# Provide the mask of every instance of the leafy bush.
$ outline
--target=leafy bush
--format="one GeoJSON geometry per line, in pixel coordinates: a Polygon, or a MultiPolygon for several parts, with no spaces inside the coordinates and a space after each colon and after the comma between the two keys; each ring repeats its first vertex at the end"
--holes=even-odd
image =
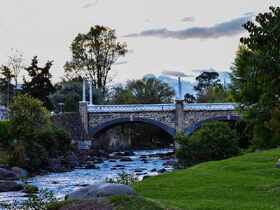
{"type": "Polygon", "coordinates": [[[27,95],[17,95],[14,99],[10,106],[10,111],[11,129],[16,137],[16,142],[10,154],[10,159],[9,161],[10,165],[22,167],[30,170],[35,171],[46,166],[51,156],[53,158],[64,155],[70,149],[71,139],[63,129],[56,127],[51,123],[49,113],[43,106],[42,102],[27,95]]]}
{"type": "Polygon", "coordinates": [[[13,137],[11,131],[10,132],[11,122],[9,121],[0,121],[0,146],[4,147],[5,148],[10,147],[12,145],[13,137]]]}
{"type": "Polygon", "coordinates": [[[212,122],[205,124],[192,135],[190,136],[185,136],[181,134],[177,135],[176,140],[181,146],[181,148],[177,150],[176,154],[179,161],[179,165],[184,167],[193,165],[201,162],[215,160],[219,160],[231,157],[239,153],[238,139],[236,131],[230,128],[227,123],[221,122],[212,122]]]}
{"type": "Polygon", "coordinates": [[[28,194],[33,194],[38,193],[39,190],[38,187],[37,187],[33,185],[27,184],[25,185],[24,186],[24,190],[23,191],[28,194]]]}
{"type": "Polygon", "coordinates": [[[25,141],[33,141],[32,137],[37,130],[43,129],[50,126],[51,121],[50,120],[50,116],[46,108],[44,107],[42,102],[37,99],[31,97],[31,96],[24,94],[26,95],[17,95],[9,106],[9,115],[11,123],[11,128],[14,134],[18,140],[25,141]]]}
{"type": "Polygon", "coordinates": [[[54,156],[59,154],[63,154],[68,151],[70,150],[71,139],[69,135],[65,131],[64,129],[51,126],[52,127],[47,127],[44,129],[39,130],[35,133],[34,137],[45,149],[46,147],[49,154],[49,156],[54,156]]]}

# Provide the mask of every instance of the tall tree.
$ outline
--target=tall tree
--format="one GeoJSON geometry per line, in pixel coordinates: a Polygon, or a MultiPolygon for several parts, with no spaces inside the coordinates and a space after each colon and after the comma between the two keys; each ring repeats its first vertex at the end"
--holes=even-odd
{"type": "Polygon", "coordinates": [[[125,87],[119,86],[115,88],[115,90],[113,98],[113,103],[134,104],[138,103],[143,104],[171,103],[174,97],[175,93],[174,91],[168,84],[161,81],[155,78],[143,78],[145,79],[137,80],[133,80],[128,82],[125,87]]]}
{"type": "Polygon", "coordinates": [[[102,26],[96,25],[90,28],[90,31],[86,34],[78,34],[74,40],[71,46],[72,56],[72,61],[65,63],[65,70],[67,74],[74,74],[76,78],[77,76],[84,77],[92,81],[95,88],[105,93],[106,87],[108,80],[109,73],[111,70],[111,66],[121,57],[125,55],[127,51],[127,47],[125,43],[118,42],[115,34],[115,30],[102,26]]]}
{"type": "Polygon", "coordinates": [[[234,62],[232,77],[233,82],[232,89],[233,94],[238,101],[241,102],[243,110],[245,111],[245,116],[252,124],[254,128],[253,142],[256,147],[269,148],[280,144],[280,137],[279,130],[275,128],[280,126],[279,114],[280,100],[279,94],[280,92],[280,49],[279,45],[280,41],[280,7],[270,7],[270,11],[268,12],[257,15],[255,21],[250,21],[245,24],[244,27],[248,32],[249,36],[241,38],[241,46],[234,62]]]}
{"type": "Polygon", "coordinates": [[[48,109],[53,109],[52,104],[49,99],[48,96],[55,91],[55,89],[50,80],[52,76],[50,72],[51,67],[53,62],[52,61],[48,61],[45,65],[44,67],[39,67],[38,64],[38,57],[34,56],[32,60],[31,65],[25,69],[28,73],[28,74],[30,78],[28,81],[25,77],[24,80],[23,91],[33,97],[41,100],[48,109]]]}
{"type": "MultiPolygon", "coordinates": [[[[220,93],[223,88],[219,78],[219,74],[216,72],[210,72],[204,71],[206,72],[202,72],[199,76],[196,77],[197,84],[194,88],[194,89],[197,93],[197,102],[216,102],[215,100],[216,98],[220,98],[220,96],[216,95],[216,93],[220,93]]],[[[219,99],[216,100],[219,101],[219,99]]]]}
{"type": "Polygon", "coordinates": [[[11,69],[7,66],[3,65],[0,69],[0,76],[1,74],[0,81],[0,87],[2,102],[4,105],[8,105],[10,102],[13,95],[13,89],[14,85],[11,82],[14,77],[15,77],[11,69]]]}
{"type": "Polygon", "coordinates": [[[219,74],[216,72],[210,72],[204,71],[206,72],[202,72],[200,75],[196,77],[196,81],[199,83],[194,87],[194,90],[198,92],[199,95],[202,95],[206,93],[208,89],[214,86],[220,85],[219,74]]]}

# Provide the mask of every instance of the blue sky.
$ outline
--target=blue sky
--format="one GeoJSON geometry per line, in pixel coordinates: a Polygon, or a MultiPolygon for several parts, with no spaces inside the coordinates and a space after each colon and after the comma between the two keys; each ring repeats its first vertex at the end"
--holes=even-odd
{"type": "Polygon", "coordinates": [[[38,55],[41,61],[54,60],[54,66],[51,72],[55,75],[54,80],[58,80],[63,74],[63,66],[65,61],[69,60],[71,55],[69,47],[76,34],[81,33],[86,33],[90,27],[96,24],[101,24],[116,29],[119,40],[127,42],[129,48],[129,52],[126,57],[118,61],[118,65],[114,65],[112,73],[115,82],[122,82],[128,79],[135,79],[149,73],[160,75],[162,71],[169,70],[182,71],[189,75],[196,76],[201,70],[213,69],[220,72],[229,71],[238,47],[240,36],[246,35],[240,24],[254,17],[257,13],[267,11],[270,5],[279,6],[280,0],[237,0],[233,1],[217,0],[84,0],[0,0],[0,31],[1,35],[0,44],[0,62],[4,65],[13,48],[22,51],[28,65],[33,55],[38,55]]]}

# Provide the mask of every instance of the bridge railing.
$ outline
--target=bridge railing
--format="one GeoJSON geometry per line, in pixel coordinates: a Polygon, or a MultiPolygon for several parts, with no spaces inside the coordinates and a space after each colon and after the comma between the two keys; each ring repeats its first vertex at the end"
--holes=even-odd
{"type": "Polygon", "coordinates": [[[132,112],[151,111],[171,111],[175,110],[175,104],[131,104],[127,105],[88,105],[88,112],[102,113],[103,112],[132,112]]]}
{"type": "MultiPolygon", "coordinates": [[[[174,111],[176,108],[175,104],[129,104],[127,105],[88,105],[88,112],[99,113],[103,113],[122,112],[132,112],[153,111],[174,111]]],[[[193,104],[184,104],[184,110],[187,111],[229,111],[234,110],[237,108],[237,104],[233,103],[195,103],[193,104]]]]}
{"type": "Polygon", "coordinates": [[[184,104],[184,110],[189,111],[187,110],[194,111],[213,111],[232,111],[237,109],[238,105],[237,103],[193,103],[191,104],[184,104]]]}

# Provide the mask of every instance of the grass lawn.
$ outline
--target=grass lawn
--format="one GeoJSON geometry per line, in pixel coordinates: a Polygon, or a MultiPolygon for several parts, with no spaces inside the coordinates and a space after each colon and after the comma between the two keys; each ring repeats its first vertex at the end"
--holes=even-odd
{"type": "Polygon", "coordinates": [[[181,209],[192,210],[261,210],[280,209],[280,169],[275,168],[275,163],[280,157],[280,149],[262,152],[252,153],[221,161],[214,161],[200,164],[185,170],[181,170],[155,177],[149,178],[142,182],[135,184],[134,187],[138,194],[144,197],[155,201],[164,205],[176,207],[181,209]]]}

